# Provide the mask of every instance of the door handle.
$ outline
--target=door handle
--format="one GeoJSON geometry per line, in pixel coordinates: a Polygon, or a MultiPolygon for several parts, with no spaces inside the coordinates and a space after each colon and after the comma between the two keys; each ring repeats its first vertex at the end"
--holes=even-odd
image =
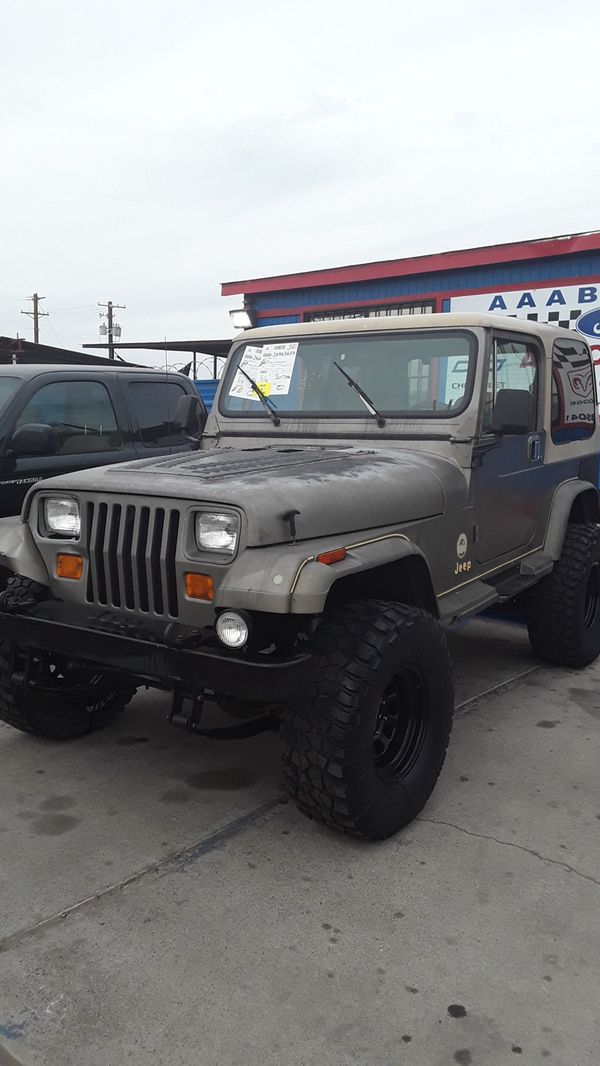
{"type": "Polygon", "coordinates": [[[542,451],[541,440],[538,436],[529,438],[529,458],[531,462],[536,462],[540,460],[542,451]]]}

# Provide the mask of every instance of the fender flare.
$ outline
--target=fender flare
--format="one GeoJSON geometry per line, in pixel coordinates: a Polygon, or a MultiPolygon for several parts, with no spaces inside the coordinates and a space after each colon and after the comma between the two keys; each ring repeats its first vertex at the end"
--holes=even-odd
{"type": "Polygon", "coordinates": [[[412,557],[421,560],[431,584],[432,598],[435,602],[435,595],[427,562],[421,550],[405,534],[391,533],[345,545],[347,554],[344,560],[328,565],[318,561],[316,555],[309,556],[301,562],[291,587],[291,612],[295,614],[322,614],[328,594],[335,584],[352,575],[362,573],[412,557]]]}
{"type": "Polygon", "coordinates": [[[552,501],[543,548],[543,552],[556,561],[561,555],[567,527],[575,501],[585,493],[589,494],[590,504],[593,509],[594,521],[600,521],[600,496],[592,484],[573,479],[558,486],[552,501]]]}
{"type": "Polygon", "coordinates": [[[0,568],[4,568],[14,573],[31,579],[42,585],[49,586],[49,577],[41,555],[36,546],[28,525],[22,521],[20,517],[9,517],[0,520],[0,568]]]}

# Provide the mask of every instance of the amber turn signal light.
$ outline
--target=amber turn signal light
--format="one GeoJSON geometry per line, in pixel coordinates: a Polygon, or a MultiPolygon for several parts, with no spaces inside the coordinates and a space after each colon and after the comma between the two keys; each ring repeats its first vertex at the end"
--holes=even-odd
{"type": "Polygon", "coordinates": [[[207,601],[212,601],[214,597],[214,585],[213,580],[210,576],[197,573],[185,573],[185,591],[188,598],[207,601]]]}
{"type": "Polygon", "coordinates": [[[330,551],[321,553],[316,556],[317,561],[325,565],[331,565],[337,562],[344,560],[347,555],[346,548],[342,547],[330,551]]]}
{"type": "Polygon", "coordinates": [[[82,578],[84,566],[84,561],[81,556],[72,554],[58,554],[56,558],[56,563],[55,572],[57,577],[78,580],[82,578]]]}

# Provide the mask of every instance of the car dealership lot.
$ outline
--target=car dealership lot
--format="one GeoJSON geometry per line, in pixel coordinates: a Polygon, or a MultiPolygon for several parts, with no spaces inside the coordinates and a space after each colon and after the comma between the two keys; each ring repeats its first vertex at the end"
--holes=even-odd
{"type": "Polygon", "coordinates": [[[307,822],[284,798],[276,734],[225,743],[196,739],[167,725],[168,697],[142,691],[116,727],[63,746],[35,740],[1,726],[0,831],[0,1062],[30,1066],[141,1066],[149,1061],[177,1066],[284,1066],[490,1064],[522,1063],[597,1066],[600,1035],[596,1027],[600,963],[600,803],[597,773],[600,665],[579,673],[536,667],[522,628],[484,620],[453,634],[459,711],[445,769],[432,799],[418,820],[396,837],[378,846],[342,839],[307,822]]]}

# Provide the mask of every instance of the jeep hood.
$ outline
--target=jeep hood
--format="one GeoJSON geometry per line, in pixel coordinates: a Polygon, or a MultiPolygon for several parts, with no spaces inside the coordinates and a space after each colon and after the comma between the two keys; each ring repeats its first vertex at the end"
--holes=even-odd
{"type": "Polygon", "coordinates": [[[229,505],[241,508],[247,517],[247,544],[258,547],[290,540],[289,512],[294,512],[298,540],[400,524],[431,517],[464,505],[467,491],[464,475],[452,460],[422,451],[336,446],[277,446],[246,448],[223,448],[125,463],[51,478],[42,487],[135,496],[139,495],[187,500],[214,507],[229,505]]]}

